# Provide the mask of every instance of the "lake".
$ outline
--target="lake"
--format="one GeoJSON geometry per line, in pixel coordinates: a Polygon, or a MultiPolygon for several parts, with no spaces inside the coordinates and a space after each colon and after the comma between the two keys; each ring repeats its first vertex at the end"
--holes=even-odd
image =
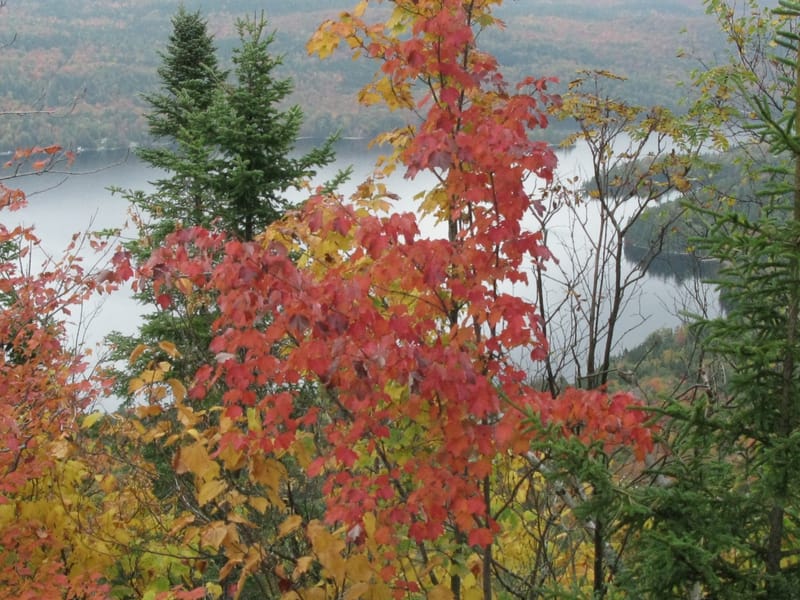
{"type": "MultiPolygon", "coordinates": [[[[127,206],[123,199],[109,192],[111,186],[128,189],[149,189],[149,182],[159,177],[159,172],[148,167],[127,152],[81,153],[71,170],[75,175],[48,173],[12,181],[29,194],[29,206],[18,213],[7,213],[3,218],[35,226],[45,251],[57,256],[74,233],[90,229],[122,228],[123,239],[133,233],[127,225],[127,206]]],[[[649,333],[660,328],[677,326],[681,321],[678,312],[687,308],[687,294],[710,293],[691,278],[681,281],[661,275],[646,275],[635,297],[631,297],[617,331],[619,336],[616,349],[621,351],[641,343],[649,333]]],[[[102,298],[86,307],[71,326],[72,335],[79,341],[96,348],[96,354],[102,355],[102,340],[111,329],[134,334],[144,309],[134,301],[128,291],[102,298]]],[[[581,240],[588,241],[582,232],[577,232],[574,216],[557,211],[548,223],[549,247],[560,263],[549,268],[554,278],[573,253],[585,258],[588,246],[581,247],[581,240]]],[[[342,190],[346,194],[373,171],[376,154],[361,141],[346,141],[339,144],[337,166],[322,171],[319,182],[329,179],[338,168],[353,165],[353,177],[342,190]]],[[[433,187],[433,178],[424,174],[409,182],[398,172],[386,182],[389,189],[400,196],[399,210],[412,210],[411,199],[417,192],[433,187]]],[[[590,158],[585,148],[578,147],[573,150],[559,153],[559,173],[561,177],[582,176],[589,172],[590,158]]],[[[565,354],[575,350],[570,332],[572,315],[557,315],[561,323],[553,321],[551,345],[565,354]]],[[[442,236],[446,230],[429,219],[422,220],[420,228],[425,236],[442,236]]],[[[565,285],[556,278],[549,282],[547,292],[555,301],[567,292],[565,285]]],[[[597,221],[588,202],[584,203],[589,232],[597,221]]],[[[512,292],[532,298],[530,289],[518,284],[512,292]]],[[[532,218],[527,226],[537,227],[532,218]]]]}

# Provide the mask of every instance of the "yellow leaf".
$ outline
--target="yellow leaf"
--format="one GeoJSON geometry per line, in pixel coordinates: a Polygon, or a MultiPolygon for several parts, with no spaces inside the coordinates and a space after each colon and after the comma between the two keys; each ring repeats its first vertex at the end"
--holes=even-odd
{"type": "Polygon", "coordinates": [[[373,569],[366,555],[362,554],[355,554],[347,560],[347,576],[354,582],[369,582],[373,574],[373,569]]]}
{"type": "Polygon", "coordinates": [[[295,569],[293,570],[292,577],[293,579],[297,579],[308,571],[313,562],[313,557],[309,556],[304,556],[297,559],[297,563],[295,569]]]}
{"type": "Polygon", "coordinates": [[[209,582],[205,584],[206,592],[206,596],[216,600],[222,596],[223,592],[222,586],[217,583],[209,582]]]}
{"type": "Polygon", "coordinates": [[[352,13],[354,17],[358,18],[362,17],[366,9],[368,4],[368,0],[361,0],[358,5],[354,9],[352,13]]]}
{"type": "Polygon", "coordinates": [[[81,426],[84,430],[90,428],[98,421],[103,417],[105,413],[101,411],[97,411],[85,416],[82,422],[81,426]]]}
{"type": "Polygon", "coordinates": [[[302,435],[302,432],[298,432],[298,438],[292,445],[290,451],[302,468],[307,468],[313,460],[313,447],[314,443],[313,436],[309,435],[302,435]]]}
{"type": "Polygon", "coordinates": [[[170,531],[170,535],[174,535],[178,532],[182,530],[188,525],[194,522],[195,518],[193,514],[187,513],[177,519],[173,522],[172,527],[170,531]]]}
{"type": "Polygon", "coordinates": [[[138,377],[133,377],[129,382],[128,389],[128,393],[132,394],[139,390],[139,389],[145,385],[145,383],[142,379],[138,377]]]}
{"type": "Polygon", "coordinates": [[[215,478],[219,472],[219,465],[214,461],[212,461],[206,449],[200,442],[181,448],[176,458],[174,467],[178,474],[190,472],[195,475],[205,480],[210,480],[215,478]]]}
{"type": "Polygon", "coordinates": [[[294,531],[299,528],[302,523],[302,516],[294,514],[286,518],[280,525],[278,529],[279,537],[283,537],[294,531]]]}
{"type": "MultiPolygon", "coordinates": [[[[227,517],[229,522],[244,525],[248,527],[255,527],[255,524],[247,519],[243,516],[234,512],[230,512],[227,517]]],[[[237,506],[242,503],[229,503],[237,506]]],[[[226,497],[226,503],[228,500],[226,497]]]]}
{"type": "Polygon", "coordinates": [[[273,459],[264,457],[256,454],[251,460],[250,477],[254,482],[259,483],[266,486],[272,490],[279,490],[282,481],[286,476],[286,469],[281,463],[273,459]]]}
{"type": "Polygon", "coordinates": [[[147,418],[161,415],[163,411],[162,407],[158,405],[143,405],[135,408],[134,412],[139,419],[147,418]]]}
{"type": "Polygon", "coordinates": [[[378,583],[371,585],[370,589],[368,593],[365,598],[365,600],[381,600],[392,597],[392,592],[389,587],[383,582],[378,582],[378,583]]]}
{"type": "Polygon", "coordinates": [[[197,495],[199,506],[203,506],[215,498],[220,494],[227,489],[227,484],[221,480],[213,479],[203,484],[200,488],[197,495]]]}
{"type": "Polygon", "coordinates": [[[63,438],[53,442],[50,446],[50,455],[58,459],[62,460],[72,455],[74,451],[74,444],[63,438]]]}
{"type": "MultiPolygon", "coordinates": [[[[141,372],[140,377],[142,383],[138,386],[140,387],[144,385],[162,381],[164,377],[164,371],[160,369],[146,369],[141,372]]],[[[129,390],[132,384],[132,382],[129,386],[129,390]]]]}
{"type": "Polygon", "coordinates": [[[256,409],[252,407],[248,407],[246,410],[247,415],[248,427],[249,431],[260,432],[262,429],[262,424],[256,409]]]}
{"type": "Polygon", "coordinates": [[[171,387],[173,396],[176,402],[182,402],[185,398],[187,394],[187,391],[183,383],[178,380],[174,378],[169,378],[168,383],[171,387]]]}
{"type": "Polygon", "coordinates": [[[203,529],[201,536],[201,543],[205,546],[218,550],[228,532],[226,523],[223,521],[214,521],[203,529]]]}
{"type": "Polygon", "coordinates": [[[239,556],[235,556],[231,557],[228,561],[220,570],[218,576],[218,580],[224,580],[236,566],[242,563],[243,555],[239,556]]]}
{"type": "Polygon", "coordinates": [[[239,450],[235,450],[233,446],[224,446],[218,453],[219,458],[222,459],[225,469],[232,471],[236,471],[241,469],[245,466],[246,458],[243,452],[239,450]]]}
{"type": "Polygon", "coordinates": [[[264,514],[269,506],[269,502],[265,498],[261,497],[250,497],[247,502],[260,513],[264,514]]]}
{"type": "Polygon", "coordinates": [[[138,358],[142,355],[145,350],[147,350],[147,345],[143,344],[139,344],[132,352],[129,357],[129,363],[131,364],[135,363],[138,358]]]}
{"type": "Polygon", "coordinates": [[[185,296],[190,296],[193,289],[193,285],[191,279],[186,277],[182,277],[175,281],[175,287],[185,296]]]}
{"type": "Polygon", "coordinates": [[[158,344],[159,348],[171,357],[176,358],[180,356],[180,354],[177,349],[174,343],[167,341],[160,341],[158,344]]]}
{"type": "Polygon", "coordinates": [[[374,536],[376,528],[376,518],[374,513],[370,512],[364,514],[362,520],[365,530],[366,537],[370,537],[374,536]]]}

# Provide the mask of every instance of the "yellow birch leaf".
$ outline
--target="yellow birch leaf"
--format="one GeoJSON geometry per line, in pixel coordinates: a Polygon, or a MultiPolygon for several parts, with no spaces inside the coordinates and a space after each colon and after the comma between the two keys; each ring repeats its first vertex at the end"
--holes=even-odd
{"type": "Polygon", "coordinates": [[[135,363],[138,358],[143,354],[146,349],[147,351],[147,345],[143,344],[139,344],[131,353],[129,357],[129,364],[135,363]]]}
{"type": "Polygon", "coordinates": [[[132,394],[136,392],[145,385],[145,381],[138,377],[134,377],[129,381],[128,388],[128,393],[132,394]]]}
{"type": "Polygon", "coordinates": [[[158,344],[159,348],[171,357],[176,358],[180,356],[180,354],[176,347],[174,343],[167,341],[160,341],[158,344]]]}
{"type": "Polygon", "coordinates": [[[279,537],[283,537],[294,531],[299,528],[302,523],[302,516],[294,514],[286,518],[280,525],[278,529],[279,537]]]}
{"type": "MultiPolygon", "coordinates": [[[[151,384],[157,382],[163,381],[164,377],[164,371],[160,369],[146,369],[141,372],[140,377],[142,383],[139,387],[142,385],[151,384]]],[[[129,389],[131,387],[129,384],[129,389]]]]}
{"type": "Polygon", "coordinates": [[[371,585],[368,593],[365,597],[365,600],[381,600],[392,597],[392,592],[388,585],[383,582],[378,582],[372,585],[371,585]]]}
{"type": "Polygon", "coordinates": [[[217,583],[211,582],[205,583],[206,592],[206,596],[211,598],[214,600],[221,598],[223,591],[222,586],[217,583]]]}
{"type": "Polygon", "coordinates": [[[358,18],[362,17],[366,10],[368,4],[368,0],[361,0],[358,4],[353,10],[353,16],[358,18]]]}
{"type": "Polygon", "coordinates": [[[50,448],[50,455],[60,460],[62,460],[72,455],[74,451],[73,444],[67,440],[62,438],[51,443],[50,448]]]}
{"type": "Polygon", "coordinates": [[[182,382],[174,378],[170,378],[167,383],[169,384],[172,391],[172,394],[176,402],[182,402],[185,398],[187,394],[186,388],[182,382]]]}
{"type": "Polygon", "coordinates": [[[266,498],[260,497],[251,497],[248,499],[248,503],[259,512],[262,514],[264,514],[270,505],[266,498]]]}
{"type": "Polygon", "coordinates": [[[228,533],[226,523],[223,521],[214,521],[203,529],[201,536],[201,542],[204,546],[212,548],[217,551],[228,533]]]}
{"type": "Polygon", "coordinates": [[[282,481],[286,476],[286,470],[283,464],[273,459],[264,457],[259,455],[254,455],[251,460],[250,475],[251,480],[266,486],[272,490],[278,490],[282,481]]]}
{"type": "Polygon", "coordinates": [[[373,574],[373,569],[366,555],[362,554],[355,554],[347,560],[347,574],[350,580],[354,582],[369,582],[373,574]]]}
{"type": "Polygon", "coordinates": [[[178,532],[182,530],[188,525],[194,522],[195,518],[193,514],[187,513],[177,519],[173,522],[172,527],[170,531],[170,535],[174,535],[178,532]]]}
{"type": "Polygon", "coordinates": [[[293,579],[297,579],[308,571],[310,567],[313,563],[313,557],[309,556],[304,556],[297,559],[297,563],[293,571],[292,576],[293,579]]]}
{"type": "Polygon", "coordinates": [[[246,462],[246,458],[243,452],[231,446],[225,446],[219,451],[218,456],[223,462],[225,468],[230,471],[237,471],[243,468],[246,462]]]}
{"type": "Polygon", "coordinates": [[[370,538],[374,536],[376,528],[376,518],[374,513],[370,512],[364,514],[362,520],[364,526],[364,530],[367,537],[370,538]]]}
{"type": "Polygon", "coordinates": [[[237,565],[241,564],[244,555],[230,557],[228,561],[220,570],[218,576],[218,580],[224,580],[237,565]]]}
{"type": "Polygon", "coordinates": [[[310,465],[313,459],[313,445],[314,443],[312,435],[302,435],[302,432],[298,432],[298,438],[292,445],[290,451],[297,461],[300,466],[305,469],[310,465]]]}
{"type": "Polygon", "coordinates": [[[184,277],[180,277],[175,282],[175,287],[185,296],[190,296],[192,292],[193,288],[193,284],[190,278],[184,277]]]}
{"type": "Polygon", "coordinates": [[[137,417],[141,419],[144,418],[152,417],[161,415],[163,411],[162,407],[158,405],[142,405],[144,406],[139,406],[134,409],[134,412],[137,417]]]}
{"type": "Polygon", "coordinates": [[[262,429],[262,424],[257,411],[252,407],[248,407],[246,411],[247,415],[248,429],[254,432],[260,432],[262,429]]]}
{"type": "Polygon", "coordinates": [[[199,505],[202,507],[209,502],[214,499],[227,489],[227,484],[221,480],[213,479],[203,484],[200,488],[197,495],[199,505]]]}
{"type": "Polygon", "coordinates": [[[84,417],[81,426],[84,430],[92,427],[95,423],[103,417],[105,413],[101,411],[96,411],[84,417]]]}
{"type": "Polygon", "coordinates": [[[189,472],[205,480],[212,480],[219,474],[219,465],[211,459],[206,449],[200,442],[181,448],[176,458],[174,468],[178,474],[189,472]]]}

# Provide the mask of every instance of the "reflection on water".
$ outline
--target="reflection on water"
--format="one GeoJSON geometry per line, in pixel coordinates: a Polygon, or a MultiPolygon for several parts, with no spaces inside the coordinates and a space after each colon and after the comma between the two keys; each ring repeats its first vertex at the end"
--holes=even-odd
{"type": "MultiPolygon", "coordinates": [[[[662,253],[652,259],[647,269],[647,274],[666,282],[671,282],[679,285],[695,279],[707,280],[716,276],[719,264],[714,259],[702,259],[690,254],[680,254],[662,253]]],[[[639,264],[649,259],[650,250],[627,243],[624,248],[625,259],[632,264],[639,264]]]]}

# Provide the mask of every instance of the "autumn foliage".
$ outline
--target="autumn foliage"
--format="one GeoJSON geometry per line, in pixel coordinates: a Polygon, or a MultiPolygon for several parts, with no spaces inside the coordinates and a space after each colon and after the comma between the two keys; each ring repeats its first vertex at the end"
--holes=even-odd
{"type": "MultiPolygon", "coordinates": [[[[0,523],[0,586],[8,595],[21,598],[64,597],[102,597],[108,591],[100,582],[101,572],[81,549],[79,528],[73,520],[76,516],[69,505],[73,499],[61,495],[89,475],[86,469],[70,459],[82,412],[90,405],[97,392],[94,383],[82,376],[87,363],[65,347],[64,316],[88,297],[96,286],[84,271],[80,261],[70,254],[61,262],[46,262],[38,274],[22,270],[26,255],[39,243],[32,230],[21,226],[11,228],[0,224],[0,246],[4,255],[0,267],[0,296],[3,306],[0,316],[0,338],[4,345],[0,357],[0,523]]],[[[26,200],[19,190],[1,187],[3,210],[17,210],[26,200]]],[[[75,250],[76,239],[68,252],[75,250]]]]}
{"type": "MultiPolygon", "coordinates": [[[[527,188],[532,177],[548,183],[557,164],[551,147],[532,138],[547,122],[547,109],[559,103],[545,78],[506,83],[493,57],[477,50],[477,31],[497,25],[488,0],[404,0],[391,3],[389,21],[366,21],[372,3],[361,1],[354,11],[323,25],[308,46],[323,57],[342,45],[381,62],[374,81],[361,92],[361,101],[416,112],[420,121],[379,138],[391,149],[380,165],[384,172],[400,166],[409,178],[428,170],[438,181],[412,212],[397,212],[379,173],[349,198],[319,191],[251,242],[232,239],[220,232],[192,226],[173,233],[137,274],[165,308],[175,301],[195,312],[214,305],[220,314],[213,327],[213,364],[200,365],[192,382],[170,378],[170,360],[182,351],[167,340],[153,352],[151,367],[130,385],[142,401],[122,425],[106,419],[101,431],[135,454],[157,443],[171,452],[176,492],[161,493],[163,520],[136,519],[136,539],[115,538],[115,547],[170,555],[185,571],[152,584],[166,597],[238,596],[253,578],[271,598],[491,597],[498,568],[524,573],[525,561],[510,557],[526,535],[516,508],[536,485],[534,474],[546,436],[571,439],[602,452],[627,447],[638,461],[652,448],[651,432],[633,396],[575,389],[555,398],[532,387],[518,360],[541,359],[548,350],[534,306],[511,289],[526,282],[530,266],[551,259],[540,232],[527,229],[525,215],[541,209],[527,188]],[[415,213],[434,215],[444,226],[442,238],[422,237],[415,213]],[[322,514],[302,506],[296,489],[321,485],[322,514]]],[[[2,585],[47,597],[49,588],[29,587],[30,580],[62,590],[79,589],[88,597],[119,571],[119,560],[96,572],[70,564],[69,538],[59,538],[39,517],[17,518],[39,481],[49,477],[79,429],[81,412],[93,398],[91,384],[76,378],[83,364],[63,349],[57,314],[92,290],[80,269],[72,262],[38,276],[16,274],[6,262],[2,292],[15,295],[2,319],[2,340],[13,340],[3,362],[0,432],[3,436],[0,559],[2,585]],[[41,539],[51,540],[52,558],[40,557],[41,539]]],[[[104,454],[105,492],[118,495],[140,470],[151,483],[160,479],[148,465],[124,468],[104,454]]],[[[130,267],[120,255],[109,285],[130,267]]],[[[77,521],[75,530],[95,540],[101,534],[77,521]]],[[[144,494],[136,499],[145,508],[158,494],[144,494]]],[[[5,240],[31,233],[4,230],[5,240]]]]}

